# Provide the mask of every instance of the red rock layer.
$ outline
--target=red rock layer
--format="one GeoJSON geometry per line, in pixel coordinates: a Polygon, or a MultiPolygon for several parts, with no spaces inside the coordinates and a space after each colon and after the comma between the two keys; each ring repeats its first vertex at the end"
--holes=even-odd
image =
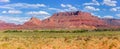
{"type": "Polygon", "coordinates": [[[119,28],[120,26],[120,20],[114,19],[103,19],[99,18],[96,16],[91,15],[90,13],[78,11],[74,11],[76,12],[62,12],[53,14],[51,17],[41,21],[40,19],[33,17],[28,21],[23,24],[24,25],[18,25],[2,22],[4,21],[0,21],[0,29],[5,28],[5,29],[9,28],[20,29],[90,29],[105,28],[111,28],[111,27],[115,28],[119,28]]]}

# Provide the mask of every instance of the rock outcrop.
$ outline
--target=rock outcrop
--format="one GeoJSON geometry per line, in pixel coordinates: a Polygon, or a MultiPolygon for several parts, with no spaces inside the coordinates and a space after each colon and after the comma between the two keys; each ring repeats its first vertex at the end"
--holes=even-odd
{"type": "Polygon", "coordinates": [[[7,23],[1,20],[0,21],[0,30],[9,29],[11,29],[16,26],[14,23],[7,23]]]}
{"type": "Polygon", "coordinates": [[[77,29],[81,28],[94,29],[97,27],[103,27],[108,25],[102,20],[96,16],[90,15],[92,14],[85,12],[77,11],[75,12],[63,12],[52,14],[54,15],[49,18],[44,20],[43,19],[43,23],[45,23],[47,27],[49,26],[53,26],[53,28],[57,27],[58,28],[68,28],[68,29],[72,28],[77,29]],[[81,27],[83,26],[89,26],[87,27],[81,27]],[[47,24],[51,24],[52,25],[47,25],[47,24]]]}
{"type": "Polygon", "coordinates": [[[22,25],[17,25],[10,23],[5,23],[4,21],[0,21],[0,29],[4,29],[2,28],[6,29],[8,28],[21,29],[91,29],[106,28],[120,28],[120,20],[118,19],[107,19],[103,18],[105,19],[101,18],[98,18],[98,17],[91,14],[87,12],[77,11],[73,12],[61,12],[53,14],[51,17],[43,20],[41,20],[37,18],[33,17],[28,21],[26,22],[22,25]]]}
{"type": "Polygon", "coordinates": [[[39,26],[41,23],[40,19],[33,17],[28,21],[26,22],[22,25],[31,26],[39,26]]]}

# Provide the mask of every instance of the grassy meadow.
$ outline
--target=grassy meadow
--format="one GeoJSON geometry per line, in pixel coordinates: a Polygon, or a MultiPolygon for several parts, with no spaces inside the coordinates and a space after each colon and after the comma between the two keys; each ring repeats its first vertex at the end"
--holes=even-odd
{"type": "Polygon", "coordinates": [[[31,30],[24,30],[20,31],[14,30],[15,31],[8,30],[6,31],[0,31],[0,49],[120,49],[120,31],[77,31],[79,30],[75,31],[47,31],[31,30]]]}

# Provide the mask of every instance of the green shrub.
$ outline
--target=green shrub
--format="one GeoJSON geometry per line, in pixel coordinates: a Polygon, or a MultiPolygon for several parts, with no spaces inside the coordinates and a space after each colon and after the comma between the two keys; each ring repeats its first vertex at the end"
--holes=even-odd
{"type": "Polygon", "coordinates": [[[16,33],[20,32],[24,32],[21,30],[7,30],[3,32],[6,33],[13,33],[18,32],[16,33]]]}
{"type": "Polygon", "coordinates": [[[88,30],[75,30],[71,32],[75,33],[79,33],[88,32],[88,30]]]}

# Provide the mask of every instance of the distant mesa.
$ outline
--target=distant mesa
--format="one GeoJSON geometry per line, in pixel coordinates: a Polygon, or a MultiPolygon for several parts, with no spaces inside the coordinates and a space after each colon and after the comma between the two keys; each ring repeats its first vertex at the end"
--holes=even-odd
{"type": "Polygon", "coordinates": [[[4,21],[0,20],[0,23],[6,23],[4,21]]]}
{"type": "Polygon", "coordinates": [[[22,25],[31,26],[37,26],[35,25],[39,26],[41,24],[41,20],[35,17],[33,17],[28,21],[26,22],[22,25]]]}
{"type": "Polygon", "coordinates": [[[0,21],[0,30],[9,29],[10,29],[16,26],[14,23],[7,23],[1,20],[0,21]]]}
{"type": "Polygon", "coordinates": [[[11,28],[13,27],[15,29],[19,29],[17,28],[22,29],[91,29],[106,28],[120,28],[120,20],[118,19],[112,19],[100,18],[96,16],[89,14],[91,13],[79,11],[75,11],[73,12],[61,12],[53,14],[52,16],[46,19],[42,20],[39,19],[35,17],[33,17],[28,21],[26,22],[22,25],[19,26],[17,25],[12,24],[11,26],[10,23],[6,23],[4,21],[0,21],[0,28],[2,29],[4,25],[6,25],[7,25],[7,26],[6,29],[9,29],[7,28],[9,25],[11,28]],[[7,24],[10,24],[8,25],[7,24]]]}

